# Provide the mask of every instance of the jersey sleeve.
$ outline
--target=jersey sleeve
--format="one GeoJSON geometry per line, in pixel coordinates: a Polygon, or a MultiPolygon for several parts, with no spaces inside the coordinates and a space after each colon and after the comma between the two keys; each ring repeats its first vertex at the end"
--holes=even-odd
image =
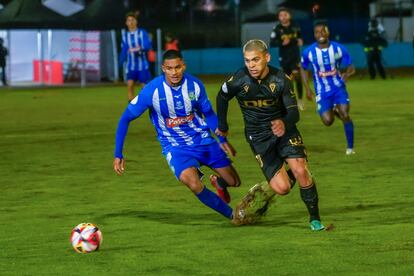
{"type": "Polygon", "coordinates": [[[285,125],[285,128],[288,130],[295,126],[295,125],[299,120],[299,112],[297,104],[296,96],[293,90],[292,86],[292,82],[286,77],[284,79],[284,85],[282,93],[282,100],[284,105],[286,109],[286,114],[282,119],[285,125]]]}
{"type": "Polygon", "coordinates": [[[147,51],[151,49],[152,47],[152,43],[150,39],[147,31],[143,30],[142,29],[143,35],[143,42],[142,49],[143,51],[147,51]]]}
{"type": "Polygon", "coordinates": [[[310,61],[309,58],[309,48],[308,48],[304,50],[301,57],[301,64],[302,68],[306,69],[304,70],[308,69],[310,61]]]}
{"type": "Polygon", "coordinates": [[[138,117],[148,109],[152,104],[152,97],[151,99],[152,91],[152,85],[148,83],[143,89],[140,93],[140,94],[135,97],[129,104],[127,108],[135,117],[138,117]]]}
{"type": "MultiPolygon", "coordinates": [[[[216,114],[214,111],[210,101],[207,96],[207,94],[204,86],[201,82],[197,82],[198,85],[200,89],[199,92],[197,99],[197,110],[201,112],[204,116],[207,125],[214,134],[216,132],[215,131],[218,127],[218,119],[216,114]]],[[[217,136],[221,143],[223,143],[227,141],[225,137],[217,136]]]]}
{"type": "Polygon", "coordinates": [[[272,47],[278,47],[282,46],[282,41],[281,34],[279,30],[279,25],[276,25],[273,29],[273,30],[271,34],[271,43],[270,43],[272,47]]]}
{"type": "Polygon", "coordinates": [[[228,131],[228,128],[227,117],[229,101],[237,94],[237,90],[234,83],[234,76],[232,76],[225,82],[224,82],[219,91],[216,98],[216,104],[218,120],[218,128],[222,131],[228,131]]]}
{"type": "Polygon", "coordinates": [[[124,31],[122,34],[121,48],[121,52],[119,58],[119,64],[121,67],[126,60],[128,50],[128,46],[126,40],[125,41],[124,31]]]}
{"type": "Polygon", "coordinates": [[[352,61],[348,51],[344,46],[340,45],[338,45],[338,46],[342,53],[341,64],[343,67],[347,67],[351,65],[352,63],[352,61]]]}

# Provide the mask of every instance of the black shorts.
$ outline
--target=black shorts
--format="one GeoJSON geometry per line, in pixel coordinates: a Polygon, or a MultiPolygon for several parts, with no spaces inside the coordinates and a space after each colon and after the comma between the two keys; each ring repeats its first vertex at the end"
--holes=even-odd
{"type": "Polygon", "coordinates": [[[250,146],[263,172],[268,182],[283,165],[287,158],[306,158],[306,150],[304,145],[303,140],[298,130],[294,129],[284,134],[284,136],[280,137],[273,136],[267,140],[258,142],[250,141],[250,146]]]}

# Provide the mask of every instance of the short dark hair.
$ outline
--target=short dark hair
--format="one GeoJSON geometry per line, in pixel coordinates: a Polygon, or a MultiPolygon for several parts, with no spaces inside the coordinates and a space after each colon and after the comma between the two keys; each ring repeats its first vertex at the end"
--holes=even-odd
{"type": "Polygon", "coordinates": [[[277,18],[279,16],[280,12],[286,12],[290,14],[292,17],[292,13],[290,9],[286,7],[281,7],[277,10],[276,14],[277,18]]]}
{"type": "Polygon", "coordinates": [[[168,50],[164,52],[164,53],[162,58],[163,64],[165,60],[173,59],[180,58],[178,59],[183,59],[183,57],[180,51],[174,50],[168,50]]]}
{"type": "Polygon", "coordinates": [[[137,21],[138,19],[139,11],[131,11],[129,12],[125,15],[125,19],[129,18],[127,17],[132,17],[136,19],[137,21]]]}
{"type": "Polygon", "coordinates": [[[313,26],[314,28],[318,26],[321,26],[328,27],[327,21],[325,20],[318,20],[314,22],[313,26]]]}

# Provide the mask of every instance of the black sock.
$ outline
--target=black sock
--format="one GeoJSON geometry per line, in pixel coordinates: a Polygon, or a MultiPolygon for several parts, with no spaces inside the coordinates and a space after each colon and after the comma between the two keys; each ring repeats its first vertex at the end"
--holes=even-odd
{"type": "Polygon", "coordinates": [[[225,179],[221,177],[217,177],[217,183],[218,183],[220,187],[225,188],[229,186],[228,183],[224,180],[225,179]]]}
{"type": "Polygon", "coordinates": [[[301,186],[300,191],[301,197],[307,208],[310,216],[310,221],[315,220],[320,220],[319,210],[318,205],[318,194],[314,180],[310,187],[302,188],[301,186]]]}

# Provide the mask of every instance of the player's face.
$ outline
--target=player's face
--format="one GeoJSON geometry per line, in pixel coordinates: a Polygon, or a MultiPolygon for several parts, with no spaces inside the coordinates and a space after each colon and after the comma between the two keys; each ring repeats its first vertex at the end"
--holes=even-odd
{"type": "Polygon", "coordinates": [[[289,12],[285,11],[280,11],[278,15],[278,19],[282,25],[286,25],[289,24],[290,20],[291,20],[291,16],[289,12]]]}
{"type": "Polygon", "coordinates": [[[162,69],[165,74],[168,83],[172,86],[178,86],[183,78],[183,75],[185,71],[186,67],[186,66],[183,60],[179,58],[174,58],[176,59],[169,59],[165,60],[162,66],[162,69]]]}
{"type": "Polygon", "coordinates": [[[244,59],[245,65],[247,68],[251,76],[256,79],[262,79],[265,75],[267,71],[268,67],[268,62],[270,62],[270,55],[271,54],[262,52],[255,50],[251,51],[248,51],[244,52],[244,59]]]}
{"type": "Polygon", "coordinates": [[[133,30],[137,28],[137,22],[136,18],[135,18],[132,16],[128,16],[126,20],[126,26],[127,26],[129,30],[133,30]]]}
{"type": "Polygon", "coordinates": [[[314,31],[314,36],[316,41],[320,44],[324,44],[328,42],[329,36],[329,31],[327,27],[322,25],[317,25],[319,26],[315,26],[314,31]]]}

